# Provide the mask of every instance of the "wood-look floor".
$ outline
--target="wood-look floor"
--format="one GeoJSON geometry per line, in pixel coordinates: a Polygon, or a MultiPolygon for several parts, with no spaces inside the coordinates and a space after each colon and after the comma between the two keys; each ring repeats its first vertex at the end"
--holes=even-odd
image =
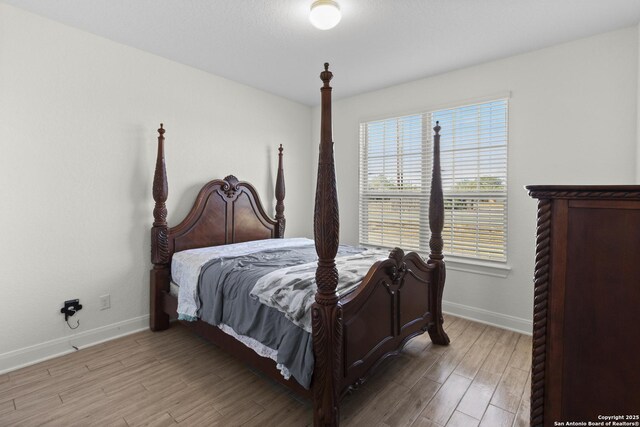
{"type": "MultiPolygon", "coordinates": [[[[161,333],[141,332],[0,376],[0,426],[129,426],[148,425],[159,426],[179,424],[186,426],[303,426],[311,424],[311,405],[289,393],[285,388],[254,372],[219,349],[190,333],[186,328],[177,325],[161,333]]],[[[447,315],[444,326],[452,341],[448,347],[433,346],[426,334],[411,341],[399,357],[387,362],[366,384],[342,402],[342,426],[470,426],[528,426],[531,348],[530,337],[447,315]]]]}

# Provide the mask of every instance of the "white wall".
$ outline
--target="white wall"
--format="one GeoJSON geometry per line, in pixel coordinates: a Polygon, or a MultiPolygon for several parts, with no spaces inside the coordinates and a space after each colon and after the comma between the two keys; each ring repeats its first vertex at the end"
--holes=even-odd
{"type": "Polygon", "coordinates": [[[312,186],[309,130],[311,126],[310,108],[33,15],[0,3],[0,221],[3,227],[0,251],[2,270],[0,325],[0,372],[78,345],[147,326],[148,305],[149,237],[153,204],[151,193],[158,124],[166,123],[166,156],[170,192],[168,203],[170,225],[175,225],[185,215],[203,182],[232,173],[255,184],[272,212],[277,145],[285,146],[287,235],[292,236],[311,235],[312,212],[307,193],[312,186]],[[68,330],[59,311],[64,300],[78,297],[85,306],[78,316],[82,323],[75,333],[68,330]],[[99,311],[99,295],[111,294],[111,310],[99,311]]]}
{"type": "MultiPolygon", "coordinates": [[[[509,147],[508,264],[513,268],[506,279],[449,270],[444,297],[447,311],[525,331],[529,329],[532,315],[532,282],[534,262],[536,205],[522,187],[529,184],[631,184],[635,181],[638,66],[638,43],[637,28],[633,27],[404,84],[334,102],[333,107],[334,131],[341,223],[341,238],[344,243],[358,243],[358,126],[361,121],[422,111],[439,106],[510,91],[509,147]]],[[[317,107],[313,112],[314,128],[314,148],[319,140],[319,111],[317,107]]],[[[341,81],[339,67],[335,67],[334,94],[339,96],[341,81]]]]}

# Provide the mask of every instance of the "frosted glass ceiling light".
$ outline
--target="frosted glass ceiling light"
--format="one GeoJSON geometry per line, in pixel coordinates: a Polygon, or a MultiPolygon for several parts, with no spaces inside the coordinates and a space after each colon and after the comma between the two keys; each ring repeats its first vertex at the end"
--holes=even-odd
{"type": "Polygon", "coordinates": [[[309,18],[312,24],[317,28],[323,30],[327,30],[336,26],[341,19],[341,15],[340,8],[337,2],[333,0],[317,0],[312,3],[309,18]]]}

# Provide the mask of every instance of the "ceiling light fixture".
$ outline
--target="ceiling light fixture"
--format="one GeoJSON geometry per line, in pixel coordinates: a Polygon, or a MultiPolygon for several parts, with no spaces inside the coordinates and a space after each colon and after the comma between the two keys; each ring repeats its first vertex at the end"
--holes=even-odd
{"type": "Polygon", "coordinates": [[[323,30],[327,30],[336,26],[341,21],[341,13],[340,8],[337,2],[333,0],[316,0],[311,5],[309,18],[312,24],[317,28],[323,30]]]}

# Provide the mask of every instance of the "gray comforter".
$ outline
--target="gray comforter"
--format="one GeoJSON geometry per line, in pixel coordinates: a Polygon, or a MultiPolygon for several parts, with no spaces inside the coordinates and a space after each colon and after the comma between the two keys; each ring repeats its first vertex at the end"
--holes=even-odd
{"type": "MultiPolygon", "coordinates": [[[[300,265],[315,264],[317,257],[314,246],[305,246],[266,250],[257,253],[227,258],[217,258],[205,264],[201,271],[198,289],[199,304],[198,317],[202,320],[213,325],[226,324],[239,334],[248,336],[277,351],[277,363],[286,367],[294,378],[305,388],[309,388],[314,364],[311,335],[307,331],[293,323],[288,315],[273,307],[262,303],[250,294],[259,279],[278,270],[291,268],[300,265]]],[[[351,256],[362,253],[364,249],[345,246],[340,246],[338,257],[351,256]]],[[[315,280],[307,280],[305,286],[311,289],[315,288],[315,280]]],[[[368,271],[367,267],[357,283],[351,283],[350,288],[355,287],[368,271]]],[[[288,282],[280,280],[279,290],[288,282]]],[[[282,290],[275,293],[283,294],[282,290]]],[[[307,300],[306,305],[312,303],[307,300]]]]}

